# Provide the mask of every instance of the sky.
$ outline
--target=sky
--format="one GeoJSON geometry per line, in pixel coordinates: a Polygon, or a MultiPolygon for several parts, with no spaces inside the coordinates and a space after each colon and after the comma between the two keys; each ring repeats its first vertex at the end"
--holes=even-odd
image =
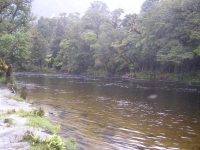
{"type": "MultiPolygon", "coordinates": [[[[90,3],[94,1],[94,0],[33,0],[32,6],[32,10],[37,16],[52,17],[58,16],[59,14],[64,12],[68,14],[71,13],[77,12],[81,14],[84,14],[86,10],[90,7],[90,3]]],[[[97,1],[101,1],[106,3],[108,7],[109,10],[112,11],[115,9],[120,8],[124,9],[124,14],[137,13],[141,12],[140,11],[140,8],[142,4],[145,0],[96,0],[97,1]]]]}

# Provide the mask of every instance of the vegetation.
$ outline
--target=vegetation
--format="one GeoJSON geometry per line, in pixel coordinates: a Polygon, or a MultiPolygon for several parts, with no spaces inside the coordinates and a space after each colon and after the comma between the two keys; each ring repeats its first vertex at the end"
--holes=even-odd
{"type": "Polygon", "coordinates": [[[59,150],[63,150],[67,149],[65,147],[65,143],[61,138],[60,136],[53,134],[55,135],[50,136],[43,141],[39,139],[37,135],[33,134],[33,133],[28,131],[24,136],[23,141],[27,141],[31,144],[32,148],[31,146],[30,150],[53,150],[51,149],[59,150]]]}
{"type": "Polygon", "coordinates": [[[4,76],[0,76],[0,83],[6,83],[6,78],[4,76]]]}
{"type": "Polygon", "coordinates": [[[17,112],[16,111],[15,109],[7,109],[5,113],[9,115],[9,114],[13,114],[17,112]]]}
{"type": "Polygon", "coordinates": [[[11,118],[5,118],[4,121],[4,123],[8,123],[9,125],[13,125],[14,123],[13,124],[13,119],[11,118]]]}
{"type": "Polygon", "coordinates": [[[16,113],[21,117],[28,117],[33,115],[32,111],[28,111],[23,109],[19,109],[16,113]]]}
{"type": "Polygon", "coordinates": [[[45,139],[44,141],[40,140],[38,136],[33,133],[28,131],[24,136],[23,141],[27,141],[29,142],[31,146],[30,150],[32,149],[34,150],[38,149],[38,150],[42,149],[46,150],[50,150],[54,149],[58,150],[62,150],[66,149],[65,146],[66,144],[68,148],[72,149],[76,147],[76,141],[74,140],[70,140],[66,142],[61,139],[62,138],[54,133],[58,133],[60,130],[60,125],[58,125],[56,126],[51,124],[47,119],[43,117],[44,115],[44,110],[40,108],[38,109],[33,109],[32,111],[28,111],[21,109],[17,112],[18,115],[22,117],[27,117],[29,118],[27,124],[27,125],[37,127],[43,128],[48,130],[50,132],[55,134],[53,135],[52,135],[45,139]]]}
{"type": "Polygon", "coordinates": [[[55,134],[56,133],[58,133],[60,129],[60,127],[59,125],[55,126],[50,123],[47,119],[43,118],[44,114],[44,110],[40,109],[34,109],[31,111],[26,111],[22,109],[21,109],[16,113],[20,116],[25,117],[29,117],[29,120],[27,124],[28,125],[36,127],[39,127],[47,129],[49,131],[54,134],[48,137],[44,140],[40,140],[38,136],[33,133],[29,131],[24,135],[23,141],[27,141],[29,142],[31,146],[30,150],[41,150],[39,149],[48,150],[53,150],[51,149],[60,150],[65,150],[67,145],[68,150],[69,149],[74,149],[76,146],[76,141],[73,139],[67,140],[69,141],[64,141],[61,137],[55,134]]]}
{"type": "Polygon", "coordinates": [[[45,114],[44,110],[41,108],[37,109],[33,109],[32,113],[37,116],[43,117],[45,114]]]}
{"type": "Polygon", "coordinates": [[[56,125],[56,126],[51,124],[46,118],[38,116],[30,116],[28,121],[27,125],[35,127],[39,127],[44,128],[51,132],[52,133],[56,133],[60,132],[60,125],[56,125]]]}
{"type": "Polygon", "coordinates": [[[7,123],[8,126],[13,125],[14,125],[13,120],[12,118],[6,117],[6,115],[14,114],[15,113],[22,117],[28,117],[28,120],[27,125],[43,128],[48,130],[49,132],[54,133],[54,134],[47,137],[46,139],[42,140],[40,139],[38,135],[34,134],[33,132],[27,131],[24,136],[22,141],[26,141],[30,143],[31,147],[30,150],[53,150],[51,149],[59,150],[70,149],[74,149],[76,146],[76,141],[73,139],[67,140],[69,141],[64,141],[61,137],[55,134],[56,133],[58,133],[60,129],[60,127],[59,125],[55,126],[51,124],[48,120],[43,117],[44,115],[44,110],[40,108],[38,109],[34,108],[33,110],[29,111],[23,109],[19,109],[17,112],[15,109],[9,109],[5,112],[4,113],[0,113],[1,119],[3,119],[4,124],[5,123],[7,123]]]}
{"type": "Polygon", "coordinates": [[[142,5],[140,14],[127,14],[122,17],[123,9],[119,8],[110,12],[106,4],[100,1],[94,1],[83,16],[80,16],[79,13],[60,14],[60,17],[52,18],[46,18],[42,17],[35,22],[31,22],[35,19],[31,14],[31,0],[6,1],[0,0],[2,6],[0,9],[0,56],[5,60],[7,64],[13,64],[14,69],[20,71],[47,71],[62,72],[74,74],[103,75],[121,75],[129,73],[140,74],[149,74],[148,78],[154,74],[157,79],[166,74],[170,76],[170,78],[180,80],[189,80],[199,82],[200,64],[200,35],[199,27],[200,19],[200,0],[146,0],[142,5]],[[174,78],[176,74],[179,78],[174,78]]]}
{"type": "Polygon", "coordinates": [[[17,112],[18,115],[22,117],[28,117],[28,120],[27,125],[35,127],[39,127],[47,129],[49,132],[54,133],[59,133],[60,131],[60,125],[52,125],[49,121],[49,120],[43,117],[44,115],[44,109],[43,111],[40,107],[39,109],[33,109],[32,111],[28,111],[21,109],[17,112]]]}
{"type": "Polygon", "coordinates": [[[17,101],[24,101],[24,99],[19,96],[21,95],[7,95],[6,97],[10,99],[13,99],[17,101]]]}
{"type": "Polygon", "coordinates": [[[45,143],[47,144],[47,148],[50,150],[52,149],[61,150],[65,150],[66,149],[65,144],[65,143],[59,136],[54,134],[54,135],[51,136],[45,139],[45,143]]]}
{"type": "Polygon", "coordinates": [[[72,149],[76,148],[77,144],[75,140],[73,139],[71,139],[67,141],[66,144],[68,149],[72,149]]]}
{"type": "MultiPolygon", "coordinates": [[[[25,86],[23,87],[22,87],[19,93],[15,93],[10,95],[5,96],[8,98],[13,99],[17,101],[22,101],[26,100],[27,92],[27,90],[25,86]]],[[[9,90],[10,88],[12,92],[13,85],[12,85],[8,83],[7,86],[9,90]]],[[[15,92],[18,88],[19,87],[17,87],[16,88],[15,92]]],[[[12,81],[16,82],[15,79],[12,81]]],[[[17,86],[17,82],[16,85],[17,86]]]]}
{"type": "Polygon", "coordinates": [[[23,86],[21,89],[20,94],[20,98],[24,99],[25,101],[27,94],[27,90],[26,86],[23,86]]]}

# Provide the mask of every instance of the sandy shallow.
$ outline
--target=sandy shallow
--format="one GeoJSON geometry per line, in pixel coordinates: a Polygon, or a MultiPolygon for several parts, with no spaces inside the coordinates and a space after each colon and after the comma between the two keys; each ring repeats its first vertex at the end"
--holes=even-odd
{"type": "MultiPolygon", "coordinates": [[[[16,114],[12,114],[10,115],[6,115],[5,118],[2,116],[0,116],[0,150],[27,150],[31,147],[30,146],[27,142],[21,142],[22,139],[26,132],[32,132],[37,135],[38,135],[41,140],[42,140],[49,136],[49,134],[45,133],[45,130],[40,128],[30,127],[25,125],[27,121],[27,118],[17,116],[16,114]],[[13,125],[9,125],[8,123],[4,123],[4,119],[6,118],[12,118],[13,120],[13,125]]],[[[31,105],[25,102],[19,102],[12,99],[9,99],[4,96],[12,94],[11,91],[10,91],[1,85],[0,88],[0,113],[7,112],[5,111],[15,109],[16,111],[20,109],[28,110],[32,110],[31,105]]]]}

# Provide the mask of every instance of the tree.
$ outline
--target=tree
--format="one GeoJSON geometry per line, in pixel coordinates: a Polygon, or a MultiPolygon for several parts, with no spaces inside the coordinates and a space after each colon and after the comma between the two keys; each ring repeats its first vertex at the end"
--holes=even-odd
{"type": "Polygon", "coordinates": [[[0,58],[0,70],[4,71],[5,73],[6,71],[6,75],[8,78],[11,74],[12,70],[12,65],[9,65],[9,66],[5,64],[5,60],[4,60],[0,58]]]}
{"type": "Polygon", "coordinates": [[[37,30],[33,28],[32,31],[31,47],[30,50],[31,51],[30,58],[31,64],[38,67],[42,70],[42,68],[45,62],[45,58],[49,47],[47,46],[49,46],[46,40],[41,34],[37,32],[37,30]]]}
{"type": "Polygon", "coordinates": [[[113,28],[117,28],[121,26],[122,20],[120,17],[124,12],[124,10],[119,8],[117,9],[115,9],[115,10],[111,12],[111,19],[113,26],[113,28]]]}
{"type": "Polygon", "coordinates": [[[32,0],[14,0],[4,1],[0,0],[0,36],[1,34],[0,41],[0,53],[3,58],[9,63],[11,63],[21,68],[25,68],[23,66],[29,58],[30,51],[29,53],[30,42],[28,28],[29,22],[34,19],[33,18],[30,11],[31,5],[32,0]]]}
{"type": "Polygon", "coordinates": [[[15,32],[14,32],[11,34],[3,34],[0,38],[0,43],[1,55],[8,63],[13,64],[16,66],[18,66],[22,69],[24,69],[23,65],[29,60],[30,56],[30,50],[29,52],[30,44],[30,34],[29,32],[25,32],[23,28],[19,30],[15,32]]]}
{"type": "Polygon", "coordinates": [[[90,30],[94,31],[97,36],[98,37],[100,30],[100,26],[106,22],[109,22],[109,12],[108,12],[106,4],[102,2],[96,1],[93,2],[95,3],[91,3],[91,7],[87,10],[85,15],[83,16],[82,21],[83,29],[86,30],[90,30]]]}
{"type": "Polygon", "coordinates": [[[11,33],[21,27],[27,27],[30,21],[34,19],[33,18],[31,15],[31,10],[30,12],[31,6],[31,4],[32,0],[13,0],[5,1],[1,0],[0,3],[1,4],[0,11],[0,32],[3,33],[1,32],[11,33]]]}
{"type": "Polygon", "coordinates": [[[145,57],[149,56],[150,62],[154,68],[158,67],[156,61],[162,64],[163,67],[170,64],[173,68],[173,70],[183,63],[185,60],[193,58],[193,51],[189,47],[188,42],[190,38],[183,29],[184,29],[185,19],[180,4],[181,0],[172,1],[166,0],[168,1],[155,1],[150,4],[152,5],[148,7],[148,10],[145,10],[142,15],[143,37],[141,42],[143,47],[143,51],[146,55],[145,57]]]}

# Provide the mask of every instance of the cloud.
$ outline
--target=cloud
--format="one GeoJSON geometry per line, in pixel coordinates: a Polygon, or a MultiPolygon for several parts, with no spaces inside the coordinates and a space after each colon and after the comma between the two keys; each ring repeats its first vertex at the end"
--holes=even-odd
{"type": "Polygon", "coordinates": [[[55,17],[55,13],[53,13],[50,18],[51,18],[55,17]]]}
{"type": "MultiPolygon", "coordinates": [[[[77,12],[83,15],[90,6],[90,3],[94,1],[95,0],[81,0],[83,1],[77,0],[46,0],[40,1],[42,0],[34,0],[32,4],[32,11],[38,16],[51,17],[54,13],[54,16],[58,16],[59,14],[64,12],[68,14],[77,12]]],[[[103,3],[104,1],[107,5],[110,11],[112,11],[115,9],[120,8],[124,9],[124,14],[137,13],[141,12],[140,11],[140,8],[144,0],[119,0],[115,1],[111,0],[102,0],[103,3]]]]}

